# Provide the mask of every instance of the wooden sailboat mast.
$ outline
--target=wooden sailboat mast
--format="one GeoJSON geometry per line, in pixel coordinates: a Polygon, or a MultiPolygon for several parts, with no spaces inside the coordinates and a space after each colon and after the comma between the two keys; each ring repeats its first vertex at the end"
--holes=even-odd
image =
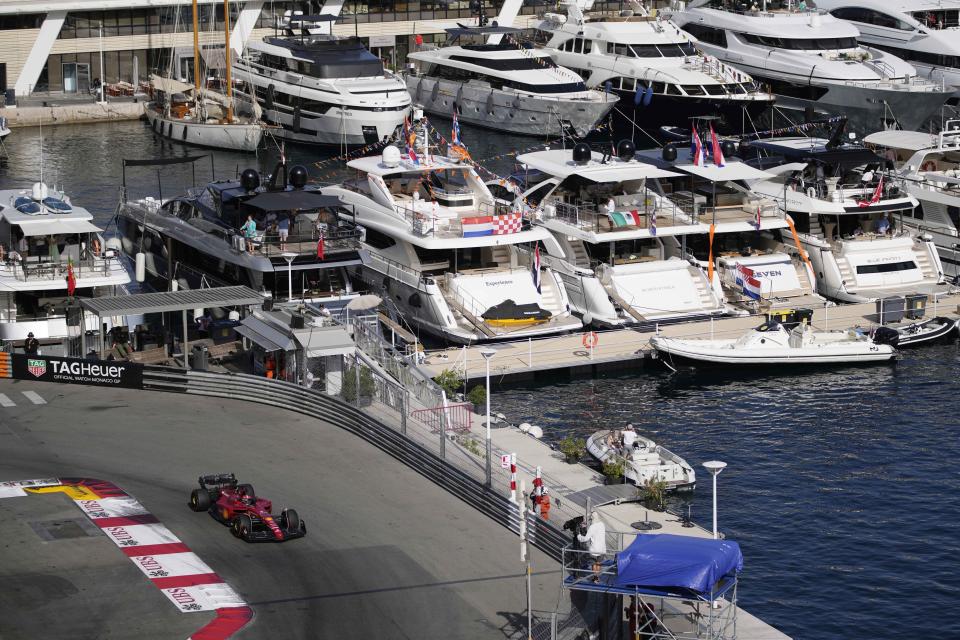
{"type": "Polygon", "coordinates": [[[193,37],[194,54],[193,69],[196,93],[199,95],[199,91],[201,87],[200,80],[200,60],[199,37],[198,12],[198,0],[193,0],[192,5],[193,37]]]}
{"type": "Polygon", "coordinates": [[[227,114],[226,119],[228,123],[233,122],[234,114],[232,100],[231,58],[230,31],[230,11],[229,0],[224,0],[225,48],[225,69],[226,95],[228,99],[227,114]]]}

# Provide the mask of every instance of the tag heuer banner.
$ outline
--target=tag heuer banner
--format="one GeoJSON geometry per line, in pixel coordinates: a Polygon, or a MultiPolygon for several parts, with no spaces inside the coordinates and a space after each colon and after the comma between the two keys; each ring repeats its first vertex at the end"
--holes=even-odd
{"type": "Polygon", "coordinates": [[[124,361],[109,361],[16,354],[11,355],[13,378],[17,379],[50,382],[80,384],[141,389],[143,365],[124,361]]]}

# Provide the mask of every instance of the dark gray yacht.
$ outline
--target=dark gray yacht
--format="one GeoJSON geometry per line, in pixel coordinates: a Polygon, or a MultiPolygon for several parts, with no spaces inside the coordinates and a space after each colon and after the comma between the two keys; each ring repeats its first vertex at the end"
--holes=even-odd
{"type": "MultiPolygon", "coordinates": [[[[238,179],[214,181],[200,188],[189,189],[184,195],[168,199],[149,197],[134,199],[124,198],[117,212],[117,225],[124,252],[135,261],[138,281],[152,280],[155,288],[166,289],[168,282],[175,280],[180,288],[201,288],[207,286],[246,285],[276,300],[291,299],[321,301],[353,293],[344,268],[360,263],[361,230],[346,218],[350,208],[339,199],[306,186],[307,172],[301,165],[288,169],[282,162],[263,184],[257,171],[247,168],[238,179]]],[[[123,169],[161,164],[192,163],[205,156],[158,160],[125,160],[123,169]]]]}

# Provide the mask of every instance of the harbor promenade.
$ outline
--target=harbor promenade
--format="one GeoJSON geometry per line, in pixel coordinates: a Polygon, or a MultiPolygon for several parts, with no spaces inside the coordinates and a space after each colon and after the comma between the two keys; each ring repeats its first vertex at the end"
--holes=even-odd
{"type": "MultiPolygon", "coordinates": [[[[466,380],[484,379],[487,367],[480,351],[488,348],[497,351],[490,361],[491,381],[496,384],[506,379],[533,378],[539,373],[566,370],[570,375],[591,374],[599,371],[639,369],[651,355],[650,338],[658,332],[669,337],[733,338],[761,324],[764,319],[761,314],[672,324],[651,328],[631,328],[596,332],[597,344],[592,349],[585,346],[586,331],[548,338],[501,342],[484,346],[456,347],[427,351],[422,368],[434,377],[446,370],[456,371],[466,380]]],[[[824,330],[836,330],[856,327],[869,328],[879,324],[875,303],[823,306],[814,309],[813,327],[824,330]]],[[[957,318],[960,313],[960,294],[952,294],[927,302],[926,317],[942,316],[957,318]]]]}
{"type": "Polygon", "coordinates": [[[126,120],[136,120],[142,117],[146,103],[142,101],[137,102],[130,100],[101,103],[95,102],[72,102],[64,101],[61,105],[54,97],[43,104],[0,109],[0,117],[5,117],[10,128],[44,125],[71,124],[126,120]]]}
{"type": "MultiPolygon", "coordinates": [[[[591,506],[604,522],[608,532],[608,540],[615,536],[621,549],[627,547],[636,534],[644,532],[633,525],[646,522],[655,532],[706,538],[713,537],[711,532],[672,513],[649,509],[636,500],[637,490],[633,485],[604,485],[603,475],[583,464],[568,464],[561,453],[542,441],[528,435],[515,426],[505,426],[501,423],[491,430],[495,463],[503,453],[516,453],[518,479],[523,481],[528,491],[532,489],[536,466],[541,468],[542,476],[551,496],[560,503],[560,508],[554,508],[550,519],[560,519],[572,512],[585,513],[587,495],[591,497],[591,506]]],[[[788,636],[742,608],[738,607],[736,622],[737,640],[789,640],[788,636]]],[[[476,434],[484,434],[485,424],[483,416],[476,416],[472,431],[476,434]]],[[[700,477],[701,490],[709,490],[709,479],[700,477]]],[[[509,470],[501,469],[498,464],[493,473],[509,474],[509,470]]]]}

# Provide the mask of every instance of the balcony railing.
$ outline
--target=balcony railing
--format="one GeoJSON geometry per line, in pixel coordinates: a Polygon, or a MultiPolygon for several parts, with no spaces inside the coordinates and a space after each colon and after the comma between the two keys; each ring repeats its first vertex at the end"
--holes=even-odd
{"type": "MultiPolygon", "coordinates": [[[[289,235],[283,242],[278,234],[272,234],[260,233],[252,239],[235,236],[238,249],[242,247],[252,252],[263,255],[269,258],[281,257],[285,253],[291,253],[299,256],[306,255],[318,255],[320,232],[315,230],[306,234],[289,235]]],[[[342,253],[359,250],[362,233],[358,228],[323,232],[324,241],[323,246],[324,254],[342,253]]]]}
{"type": "MultiPolygon", "coordinates": [[[[32,256],[16,261],[8,259],[0,264],[0,279],[11,278],[21,282],[63,280],[65,289],[69,263],[65,258],[58,261],[41,260],[40,257],[32,256]]],[[[73,269],[78,288],[84,286],[82,281],[86,278],[103,278],[119,271],[123,271],[123,265],[118,257],[111,255],[104,257],[95,257],[91,256],[73,261],[73,269]]]]}

